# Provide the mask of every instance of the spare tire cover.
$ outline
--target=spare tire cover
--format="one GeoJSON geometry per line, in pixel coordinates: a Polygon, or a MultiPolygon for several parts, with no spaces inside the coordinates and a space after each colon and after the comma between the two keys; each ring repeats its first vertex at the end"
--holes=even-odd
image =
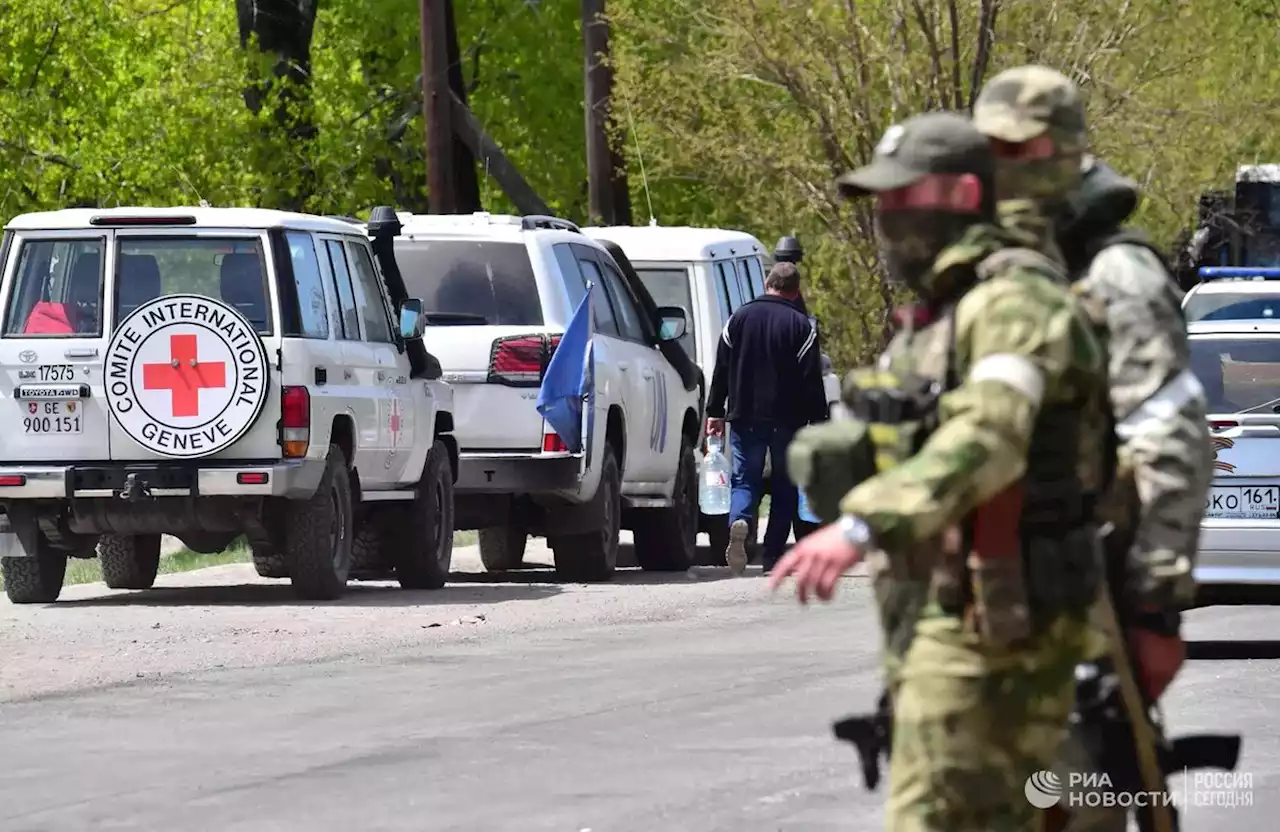
{"type": "Polygon", "coordinates": [[[248,320],[235,308],[219,300],[198,295],[176,293],[143,303],[119,324],[108,345],[103,367],[107,404],[118,426],[141,446],[157,454],[178,458],[193,458],[211,455],[231,446],[255,424],[268,396],[268,360],[262,341],[248,320]]]}

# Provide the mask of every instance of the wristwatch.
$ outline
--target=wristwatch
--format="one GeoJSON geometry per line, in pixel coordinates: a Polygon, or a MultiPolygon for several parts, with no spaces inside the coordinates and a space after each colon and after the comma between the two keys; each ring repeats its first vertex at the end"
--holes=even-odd
{"type": "Polygon", "coordinates": [[[860,549],[864,549],[871,543],[872,537],[871,529],[865,521],[855,515],[846,514],[839,517],[839,527],[845,539],[852,545],[860,549]]]}

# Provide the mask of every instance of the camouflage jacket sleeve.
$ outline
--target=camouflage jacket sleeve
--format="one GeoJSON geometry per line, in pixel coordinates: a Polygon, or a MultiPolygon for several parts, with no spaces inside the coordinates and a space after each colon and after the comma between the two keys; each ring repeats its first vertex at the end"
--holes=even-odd
{"type": "Polygon", "coordinates": [[[1015,266],[979,284],[962,299],[955,313],[956,364],[962,383],[943,396],[940,407],[941,424],[917,454],[903,464],[867,480],[845,496],[840,510],[863,517],[875,535],[877,544],[889,552],[928,540],[956,522],[1023,475],[1034,424],[1042,405],[1070,398],[1080,383],[1102,384],[1102,356],[1096,340],[1066,288],[1047,275],[1015,266]]]}
{"type": "Polygon", "coordinates": [[[1191,602],[1194,589],[1192,570],[1212,467],[1204,391],[1190,370],[1189,345],[1180,311],[1180,291],[1170,284],[1166,271],[1152,252],[1137,245],[1119,244],[1105,248],[1093,259],[1088,273],[1076,287],[1106,320],[1110,394],[1125,468],[1132,477],[1139,507],[1127,564],[1125,590],[1130,602],[1156,606],[1181,605],[1191,602]]]}

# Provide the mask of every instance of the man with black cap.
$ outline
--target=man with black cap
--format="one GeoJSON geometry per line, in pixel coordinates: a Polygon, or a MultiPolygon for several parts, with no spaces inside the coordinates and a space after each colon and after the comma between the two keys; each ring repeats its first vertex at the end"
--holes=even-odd
{"type": "Polygon", "coordinates": [[[1084,647],[1086,611],[1101,579],[1091,498],[1104,475],[1106,379],[1100,346],[1053,263],[996,224],[995,161],[986,138],[961,114],[929,112],[888,128],[869,165],[837,180],[846,197],[875,196],[875,234],[890,278],[916,291],[920,304],[899,312],[900,329],[874,369],[855,370],[845,381],[846,405],[866,426],[872,475],[848,491],[840,503],[841,517],[798,543],[773,571],[772,586],[794,575],[800,601],[831,598],[840,575],[866,557],[884,627],[886,668],[893,716],[888,828],[956,832],[1035,829],[1038,811],[1023,796],[1027,774],[1052,767],[1075,696],[1073,673],[1084,647]]]}

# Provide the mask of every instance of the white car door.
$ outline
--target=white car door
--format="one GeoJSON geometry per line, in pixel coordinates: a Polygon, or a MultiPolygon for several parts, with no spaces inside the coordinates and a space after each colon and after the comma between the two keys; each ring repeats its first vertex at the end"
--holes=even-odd
{"type": "Polygon", "coordinates": [[[602,267],[595,250],[590,247],[575,244],[574,248],[585,279],[594,285],[593,296],[597,372],[604,360],[616,374],[610,390],[610,400],[622,403],[625,423],[625,441],[624,480],[634,481],[645,464],[643,458],[648,444],[649,422],[646,389],[647,382],[641,377],[643,363],[639,345],[623,337],[622,326],[618,319],[602,267]]]}
{"type": "Polygon", "coordinates": [[[0,458],[10,462],[37,460],[104,460],[110,457],[109,417],[105,401],[103,355],[105,348],[103,304],[105,271],[110,251],[108,231],[88,230],[25,232],[12,236],[3,272],[5,320],[0,348],[0,373],[8,382],[0,388],[0,458]]]}
{"type": "MultiPolygon", "coordinates": [[[[379,482],[394,484],[417,478],[408,477],[406,470],[420,426],[416,425],[416,411],[408,373],[401,368],[401,348],[397,341],[381,280],[374,266],[368,243],[358,237],[347,240],[347,249],[362,319],[365,342],[372,352],[374,361],[373,378],[377,395],[378,452],[379,460],[376,476],[379,482]]],[[[431,426],[427,426],[428,437],[431,426]]]]}

